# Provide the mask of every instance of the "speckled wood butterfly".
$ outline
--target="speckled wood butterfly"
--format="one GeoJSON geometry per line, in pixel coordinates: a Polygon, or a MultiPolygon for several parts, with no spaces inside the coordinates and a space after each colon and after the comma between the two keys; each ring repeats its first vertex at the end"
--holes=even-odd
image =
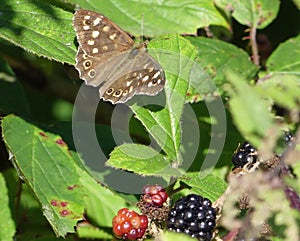
{"type": "Polygon", "coordinates": [[[79,44],[78,51],[76,57],[76,68],[79,72],[80,78],[84,80],[87,85],[99,87],[99,98],[112,102],[113,104],[126,102],[129,99],[138,94],[155,95],[163,89],[165,82],[165,75],[163,70],[159,63],[147,53],[146,44],[143,43],[136,45],[127,33],[126,33],[110,20],[101,14],[87,10],[77,10],[74,15],[73,20],[73,24],[79,44]]]}

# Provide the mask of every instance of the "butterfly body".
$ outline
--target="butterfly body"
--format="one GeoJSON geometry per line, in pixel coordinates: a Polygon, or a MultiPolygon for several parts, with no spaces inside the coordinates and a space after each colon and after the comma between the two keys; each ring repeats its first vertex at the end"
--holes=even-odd
{"type": "Polygon", "coordinates": [[[76,68],[79,72],[80,78],[84,80],[87,85],[91,85],[99,88],[99,95],[101,99],[107,100],[113,103],[121,103],[125,102],[136,94],[155,95],[164,88],[165,78],[164,72],[160,64],[153,59],[147,52],[146,46],[144,43],[136,45],[127,33],[126,33],[115,24],[103,15],[87,10],[79,10],[74,13],[73,23],[79,45],[76,57],[76,68]]]}

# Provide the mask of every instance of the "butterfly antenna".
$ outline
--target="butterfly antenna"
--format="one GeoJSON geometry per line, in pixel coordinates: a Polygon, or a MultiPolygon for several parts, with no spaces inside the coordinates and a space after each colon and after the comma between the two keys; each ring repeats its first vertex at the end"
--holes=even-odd
{"type": "Polygon", "coordinates": [[[141,19],[142,17],[141,21],[142,19],[141,24],[141,41],[143,41],[144,35],[144,14],[142,13],[141,19]]]}

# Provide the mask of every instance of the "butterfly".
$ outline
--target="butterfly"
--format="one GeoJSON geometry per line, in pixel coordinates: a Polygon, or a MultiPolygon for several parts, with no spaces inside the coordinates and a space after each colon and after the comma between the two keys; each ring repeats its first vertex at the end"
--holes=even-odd
{"type": "Polygon", "coordinates": [[[99,98],[114,104],[119,103],[124,103],[135,95],[141,94],[150,95],[155,95],[163,89],[165,84],[165,74],[160,64],[151,56],[147,53],[147,47],[145,43],[136,44],[128,34],[106,17],[96,12],[88,10],[77,10],[74,15],[73,20],[73,24],[79,45],[76,57],[76,64],[75,66],[79,73],[80,78],[84,80],[86,85],[90,85],[99,88],[99,98]]]}

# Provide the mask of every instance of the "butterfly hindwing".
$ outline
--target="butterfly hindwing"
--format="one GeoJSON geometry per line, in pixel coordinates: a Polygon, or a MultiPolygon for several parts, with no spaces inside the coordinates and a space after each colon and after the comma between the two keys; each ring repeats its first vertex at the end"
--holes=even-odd
{"type": "Polygon", "coordinates": [[[146,52],[146,48],[142,47],[137,48],[131,51],[136,51],[134,58],[131,53],[127,53],[127,58],[123,57],[125,60],[118,70],[117,70],[110,76],[108,82],[99,88],[100,97],[113,103],[120,102],[125,102],[132,97],[139,94],[155,95],[163,89],[165,82],[165,77],[164,72],[161,66],[146,52]],[[124,68],[130,70],[124,73],[122,70],[124,68]]]}

